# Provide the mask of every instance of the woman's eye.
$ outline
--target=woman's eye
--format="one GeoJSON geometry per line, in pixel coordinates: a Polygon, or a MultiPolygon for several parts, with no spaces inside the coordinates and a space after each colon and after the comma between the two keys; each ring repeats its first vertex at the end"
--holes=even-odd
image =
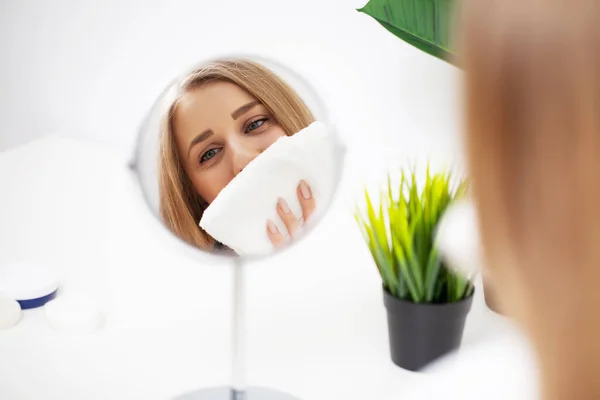
{"type": "Polygon", "coordinates": [[[258,128],[264,124],[267,120],[268,119],[264,118],[262,119],[261,119],[254,121],[247,125],[246,129],[246,133],[250,132],[258,128]]]}
{"type": "Polygon", "coordinates": [[[200,160],[200,163],[202,163],[209,160],[218,154],[221,150],[220,148],[214,148],[209,150],[203,154],[200,160]]]}

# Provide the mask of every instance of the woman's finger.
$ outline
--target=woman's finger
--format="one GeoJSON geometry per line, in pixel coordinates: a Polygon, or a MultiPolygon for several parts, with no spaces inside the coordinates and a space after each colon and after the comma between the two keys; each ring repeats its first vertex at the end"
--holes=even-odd
{"type": "Polygon", "coordinates": [[[282,198],[280,198],[277,205],[277,211],[283,222],[290,236],[293,237],[297,232],[303,223],[294,215],[286,201],[282,198]]]}
{"type": "Polygon", "coordinates": [[[267,223],[267,234],[271,242],[275,247],[279,247],[286,243],[286,237],[281,233],[279,231],[276,225],[270,220],[267,223]]]}
{"type": "Polygon", "coordinates": [[[310,188],[306,182],[303,179],[298,186],[297,191],[297,195],[302,209],[303,217],[304,221],[307,221],[310,216],[312,215],[316,208],[316,202],[313,196],[310,188]]]}

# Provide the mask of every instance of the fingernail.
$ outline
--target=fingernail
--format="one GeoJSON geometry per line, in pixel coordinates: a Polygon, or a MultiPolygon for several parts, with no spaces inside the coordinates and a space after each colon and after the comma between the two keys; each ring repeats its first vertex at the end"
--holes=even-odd
{"type": "Polygon", "coordinates": [[[291,212],[289,207],[284,199],[280,198],[278,204],[279,202],[279,205],[285,214],[289,214],[291,212]]]}
{"type": "Polygon", "coordinates": [[[269,220],[268,223],[268,228],[270,232],[274,234],[278,232],[277,228],[273,222],[269,220]]]}
{"type": "Polygon", "coordinates": [[[311,193],[310,189],[305,181],[301,181],[300,184],[300,188],[301,194],[304,199],[310,199],[311,197],[311,193]]]}

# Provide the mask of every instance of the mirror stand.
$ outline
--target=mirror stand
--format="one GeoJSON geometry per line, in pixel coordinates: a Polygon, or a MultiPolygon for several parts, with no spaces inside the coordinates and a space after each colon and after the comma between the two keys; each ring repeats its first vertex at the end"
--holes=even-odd
{"type": "Polygon", "coordinates": [[[245,297],[245,274],[243,262],[239,257],[234,260],[233,310],[233,326],[232,343],[233,347],[232,370],[232,387],[231,400],[244,400],[246,391],[245,382],[246,359],[245,346],[246,333],[245,328],[245,317],[246,313],[244,301],[245,297]]]}
{"type": "Polygon", "coordinates": [[[254,387],[247,387],[245,382],[246,376],[246,354],[245,350],[246,340],[246,319],[245,321],[246,311],[244,306],[245,296],[245,269],[243,261],[239,258],[234,259],[233,312],[233,327],[232,340],[233,348],[232,371],[232,382],[231,387],[223,387],[202,389],[176,397],[175,400],[298,400],[298,399],[282,392],[266,388],[254,387]]]}

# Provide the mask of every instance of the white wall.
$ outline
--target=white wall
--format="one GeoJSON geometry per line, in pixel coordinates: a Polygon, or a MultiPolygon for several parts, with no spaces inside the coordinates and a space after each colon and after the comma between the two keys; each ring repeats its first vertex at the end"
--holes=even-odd
{"type": "Polygon", "coordinates": [[[177,73],[202,59],[234,52],[257,53],[287,64],[312,82],[322,96],[342,134],[352,131],[347,140],[357,142],[364,154],[379,155],[359,168],[369,168],[380,160],[381,153],[394,162],[419,154],[454,154],[457,150],[458,110],[456,103],[458,70],[403,43],[369,17],[356,11],[367,0],[256,0],[252,1],[156,0],[2,0],[0,7],[0,151],[49,134],[67,135],[104,142],[123,152],[131,152],[141,121],[161,91],[177,73]]]}

